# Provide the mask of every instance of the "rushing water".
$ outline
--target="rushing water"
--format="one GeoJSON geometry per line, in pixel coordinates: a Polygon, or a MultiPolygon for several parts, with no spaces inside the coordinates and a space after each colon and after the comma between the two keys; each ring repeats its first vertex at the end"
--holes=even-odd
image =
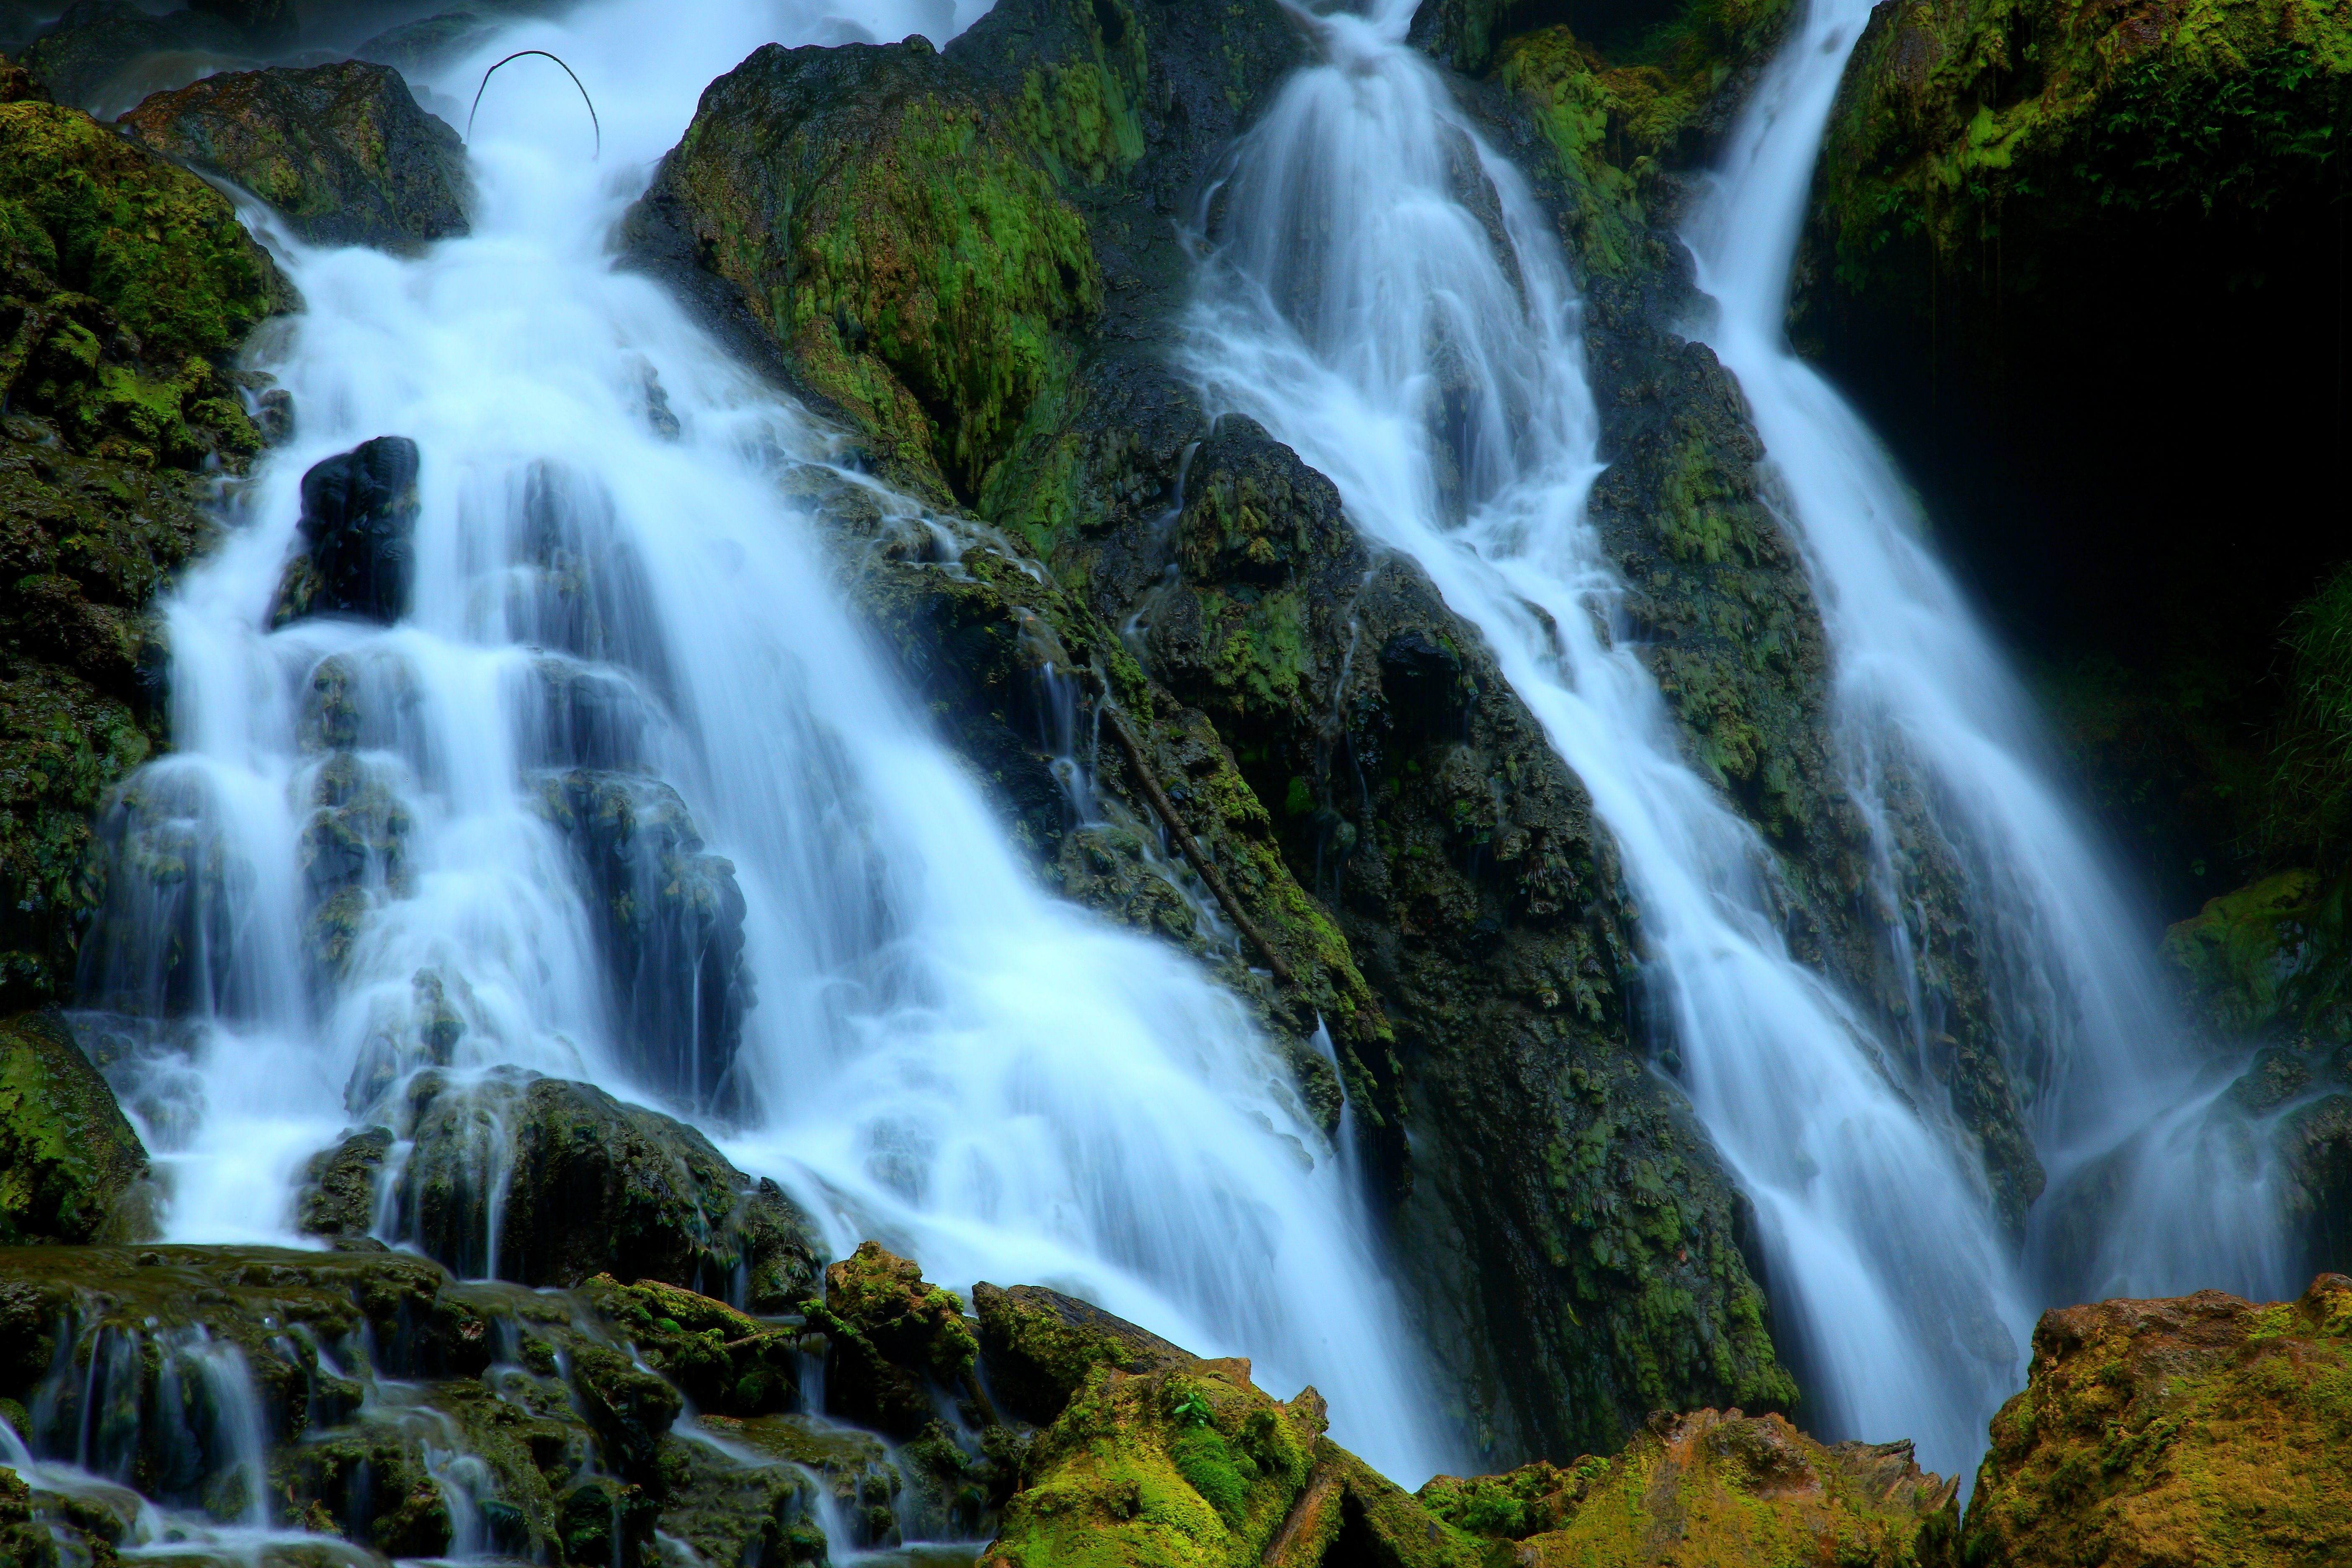
{"type": "Polygon", "coordinates": [[[2103,849],[2054,784],[2035,715],[2018,682],[1926,543],[1917,507],[1864,421],[1788,345],[1783,322],[1790,278],[1822,140],[1844,65],[1870,14],[1868,0],[1811,0],[1734,129],[1720,173],[1689,230],[1701,285],[1718,307],[1704,335],[1739,380],[1763,438],[1787,522],[1802,547],[1833,649],[1843,743],[1853,793],[1878,819],[1881,918],[1899,931],[1905,901],[1885,802],[1898,775],[1916,773],[1927,785],[1938,827],[1965,867],[2005,1056],[2051,1180],[2031,1237],[2030,1261],[2049,1300],[2165,1295],[2211,1286],[2272,1300],[2294,1289],[2262,1149],[2215,1100],[2226,1078],[2184,1032],[2154,965],[2156,931],[2121,890],[2103,849]]]}
{"type": "Polygon", "coordinates": [[[1975,1171],[1952,1128],[1921,1111],[1853,1008],[1785,950],[1773,859],[1756,834],[1682,758],[1670,712],[1616,614],[1621,586],[1585,516],[1585,493],[1600,468],[1574,296],[1561,254],[1516,170],[1480,141],[1431,65],[1403,44],[1412,0],[1381,0],[1369,16],[1332,16],[1316,24],[1329,62],[1297,78],[1236,153],[1195,339],[1198,371],[1222,403],[1249,412],[1336,482],[1359,529],[1421,563],[1454,609],[1482,627],[1510,681],[1587,787],[1623,856],[1659,1012],[1677,1044],[1693,1103],[1759,1213],[1782,1318],[1814,1374],[1810,1423],[1840,1434],[1915,1437],[1925,1462],[1957,1470],[1980,1449],[1983,1416],[2022,1373],[2023,1300],[1975,1171]],[[1503,247],[1462,197],[1483,185],[1497,207],[1503,247]]]}
{"type": "Polygon", "coordinates": [[[256,353],[292,395],[299,431],[237,494],[226,541],[169,604],[174,753],[145,770],[106,829],[121,844],[93,982],[134,1044],[113,1068],[167,1178],[172,1240],[287,1240],[299,1165],[355,1121],[396,1121],[402,1074],[437,1059],[460,1078],[504,1065],[592,1080],[646,1103],[727,1101],[730,1155],[795,1192],[838,1252],[876,1235],[948,1283],[1037,1281],[1076,1290],[1202,1352],[1253,1354],[1269,1389],[1322,1388],[1340,1437],[1407,1482],[1438,1467],[1424,1392],[1349,1184],[1238,1003],[1183,956],[1042,895],[956,760],[934,740],[831,587],[835,565],[789,479],[824,464],[826,434],[744,376],[651,281],[614,271],[608,237],[709,81],[764,41],[948,37],[985,5],[793,0],[698,7],[612,0],[558,21],[520,22],[425,88],[462,103],[489,61],[520,47],[552,49],[581,75],[603,120],[601,163],[572,83],[545,61],[509,65],[485,99],[472,147],[475,230],[415,258],[278,243],[307,308],[256,353]],[[572,768],[588,768],[693,854],[680,812],[731,868],[745,907],[742,973],[755,992],[731,1081],[648,1055],[624,978],[605,972],[586,883],[549,806],[572,768]],[[411,605],[396,626],[311,618],[268,629],[309,467],[368,439],[409,437],[422,453],[411,605]],[[330,851],[360,867],[322,929],[317,865],[330,851]]]}

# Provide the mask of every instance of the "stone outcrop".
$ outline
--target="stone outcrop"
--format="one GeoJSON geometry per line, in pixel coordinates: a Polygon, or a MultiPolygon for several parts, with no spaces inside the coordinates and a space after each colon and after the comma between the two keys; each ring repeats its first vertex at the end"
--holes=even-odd
{"type": "Polygon", "coordinates": [[[156,16],[130,0],[75,0],[25,50],[22,62],[55,101],[110,116],[124,110],[159,88],[177,86],[209,65],[214,68],[258,65],[257,42],[232,20],[200,9],[182,9],[156,16]],[[152,79],[156,66],[162,65],[165,79],[152,79]]]}
{"type": "Polygon", "coordinates": [[[918,1264],[896,1257],[867,1240],[851,1256],[826,1268],[823,1300],[806,1305],[807,1321],[827,1336],[826,1395],[828,1411],[902,1439],[916,1436],[937,1417],[936,1390],[977,1395],[969,1377],[979,1348],[958,1297],[924,1280],[918,1264]]]}
{"type": "Polygon", "coordinates": [[[344,615],[390,625],[406,612],[414,574],[413,534],[419,510],[417,485],[420,456],[416,442],[405,437],[384,436],[315,465],[302,476],[299,548],[281,582],[272,624],[278,626],[312,615],[344,615]]]}
{"type": "Polygon", "coordinates": [[[26,1014],[0,1025],[0,1246],[137,1240],[149,1226],[152,1197],[146,1152],[97,1069],[54,1016],[26,1014]]]}
{"type": "Polygon", "coordinates": [[[576,1286],[600,1274],[669,1283],[770,1313],[791,1310],[816,1290],[815,1245],[806,1219],[774,1184],[736,1172],[698,1131],[656,1112],[623,1103],[593,1086],[499,1069],[467,1082],[428,1069],[409,1081],[396,1108],[399,1128],[360,1131],[316,1162],[296,1208],[306,1229],[331,1239],[363,1236],[394,1131],[410,1142],[391,1195],[394,1234],[463,1274],[494,1275],[532,1285],[576,1286]]]}
{"type": "Polygon", "coordinates": [[[386,66],[346,61],[329,65],[216,74],[177,90],[152,95],[123,118],[122,123],[145,144],[247,189],[282,213],[298,237],[315,244],[405,247],[466,234],[468,185],[463,144],[454,130],[420,108],[397,71],[386,66]]]}
{"type": "Polygon", "coordinates": [[[2210,1289],[2171,1300],[2104,1302],[2045,1312],[2037,1327],[2028,1385],[1997,1414],[1954,1560],[1975,1568],[2048,1568],[2081,1563],[2164,1564],[2225,1562],[2260,1568],[2337,1562],[2352,1555],[2352,1484],[2341,1459],[2352,1433],[2352,1278],[2323,1274],[2298,1300],[2261,1306],[2210,1289]]]}
{"type": "Polygon", "coordinates": [[[212,541],[205,467],[240,469],[261,441],[227,358],[252,327],[289,302],[291,294],[265,253],[238,225],[229,203],[194,175],[112,134],[79,111],[18,94],[0,102],[0,989],[12,1007],[61,999],[77,969],[73,921],[99,901],[85,875],[94,813],[108,791],[150,755],[161,739],[156,679],[162,664],[144,611],[179,567],[212,541]]]}
{"type": "MultiPolygon", "coordinates": [[[[1307,45],[1274,4],[1206,9],[1009,0],[949,46],[768,52],[718,85],[630,224],[639,261],[672,281],[752,359],[844,424],[852,450],[933,503],[929,521],[958,537],[950,573],[931,532],[818,480],[808,487],[850,554],[844,579],[1047,875],[1072,897],[1202,952],[1196,902],[1221,912],[1269,977],[1221,968],[1291,1049],[1304,1100],[1331,1127],[1342,1086],[1373,1165],[1404,1206],[1405,1247],[1485,1442],[1561,1458],[1613,1444],[1652,1407],[1721,1403],[1769,1408],[1794,1393],[1774,1359],[1731,1188],[1632,1037],[1627,936],[1613,858],[1583,795],[1470,629],[1408,563],[1373,558],[1344,520],[1330,483],[1245,420],[1213,427],[1171,360],[1193,267],[1171,226],[1307,45]],[[1017,255],[992,353],[1038,353],[992,370],[950,355],[937,282],[908,271],[913,218],[951,207],[1017,255]],[[827,174],[876,209],[858,227],[782,206],[783,181],[827,174]],[[1079,756],[1108,820],[1076,826],[1054,771],[1055,735],[1094,738],[1079,756]],[[1170,879],[1138,855],[1138,836],[1163,826],[1188,866],[1170,879]],[[909,130],[955,121],[975,169],[909,130]],[[771,131],[796,152],[772,168],[740,151],[771,131]],[[1318,1021],[1329,1030],[1340,1081],[1302,1044],[1318,1021]],[[919,392],[985,384],[987,400],[919,392]],[[825,142],[838,127],[888,130],[825,142]]],[[[1827,766],[1817,734],[1819,662],[1754,652],[1768,624],[1801,644],[1802,576],[1752,501],[1740,526],[1765,567],[1701,565],[1764,607],[1693,611],[1713,657],[1762,660],[1759,700],[1827,766]]],[[[1694,384],[1694,430],[1654,443],[1664,461],[1712,440],[1745,473],[1738,405],[1711,361],[1694,384]]],[[[1730,751],[1760,779],[1762,740],[1730,751]]]]}
{"type": "Polygon", "coordinates": [[[1329,1440],[1325,1403],[1311,1387],[1285,1404],[1255,1388],[1246,1359],[1201,1360],[1097,1310],[1031,1287],[983,1296],[982,1341],[989,1365],[1024,1366],[1037,1392],[1084,1369],[1064,1408],[1029,1448],[1021,1489],[1004,1507],[1003,1530],[982,1561],[989,1568],[1042,1568],[1068,1562],[1141,1565],[1265,1563],[1294,1568],[1369,1563],[1449,1568],[1501,1563],[1639,1568],[1689,1564],[1739,1568],[1832,1561],[1860,1568],[1907,1568],[1941,1559],[1956,1522],[1956,1484],[1918,1470],[1907,1443],[1818,1445],[1780,1418],[1711,1411],[1653,1416],[1620,1455],[1469,1479],[1441,1475],[1409,1495],[1329,1440]]]}

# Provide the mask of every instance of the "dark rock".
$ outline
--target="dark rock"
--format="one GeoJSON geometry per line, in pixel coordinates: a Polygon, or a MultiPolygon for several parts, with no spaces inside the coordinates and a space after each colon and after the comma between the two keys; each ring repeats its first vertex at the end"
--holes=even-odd
{"type": "Polygon", "coordinates": [[[381,62],[406,74],[432,68],[485,40],[499,26],[496,19],[467,10],[439,14],[403,24],[368,38],[354,52],[358,58],[381,62]]]}
{"type": "Polygon", "coordinates": [[[1054,1422],[1097,1366],[1136,1374],[1187,1365],[1199,1359],[1165,1340],[1078,1299],[1039,1287],[1016,1286],[1007,1289],[982,1281],[974,1288],[981,1363],[991,1390],[1011,1414],[1041,1426],[1054,1422]]]}
{"type": "Polygon", "coordinates": [[[342,614],[390,624],[406,612],[414,567],[412,537],[419,506],[416,485],[420,457],[415,442],[404,437],[381,437],[313,466],[301,479],[300,550],[285,570],[272,622],[277,626],[312,615],[342,614]]]}
{"type": "Polygon", "coordinates": [[[25,67],[0,54],[0,104],[26,101],[48,101],[48,96],[46,90],[25,67]]]}
{"type": "Polygon", "coordinates": [[[385,1160],[395,1140],[388,1129],[370,1127],[348,1137],[340,1144],[313,1157],[305,1171],[304,1184],[296,1197],[296,1226],[301,1232],[324,1238],[340,1247],[382,1248],[383,1243],[373,1241],[379,1183],[385,1160]]]}
{"type": "Polygon", "coordinates": [[[761,49],[706,91],[694,126],[664,162],[633,226],[639,234],[665,227],[742,299],[811,387],[860,425],[887,474],[938,500],[975,495],[1046,381],[1045,339],[1098,310],[1101,287],[1080,219],[1062,202],[1045,171],[956,70],[919,37],[899,45],[761,49]],[[938,253],[969,256],[971,265],[936,270],[913,261],[938,253]],[[954,167],[957,195],[948,198],[935,172],[954,167]]]}
{"type": "Polygon", "coordinates": [[[53,1015],[24,1015],[0,1026],[0,1246],[139,1240],[153,1224],[147,1154],[103,1079],[53,1015]]]}
{"type": "Polygon", "coordinates": [[[826,1411],[902,1438],[915,1437],[936,1417],[934,1389],[957,1390],[967,1383],[979,1347],[958,1297],[923,1280],[919,1265],[892,1255],[869,1239],[852,1257],[827,1267],[824,1300],[806,1303],[808,1323],[827,1334],[826,1411]]]}
{"type": "Polygon", "coordinates": [[[574,1285],[605,1273],[624,1280],[661,1280],[763,1312],[783,1311],[813,1294],[816,1283],[815,1247],[807,1221],[772,1182],[735,1172],[699,1131],[656,1112],[623,1103],[592,1086],[500,1070],[475,1082],[459,1084],[437,1071],[420,1074],[407,1089],[404,1111],[414,1146],[398,1177],[396,1233],[462,1272],[490,1273],[491,1194],[500,1191],[495,1274],[532,1285],[574,1285]]]}
{"type": "Polygon", "coordinates": [[[286,216],[297,234],[311,243],[402,247],[466,234],[468,183],[463,145],[455,131],[420,108],[397,72],[386,66],[345,61],[319,67],[217,74],[174,91],[157,94],[123,117],[122,123],[145,144],[249,189],[286,216]]]}
{"type": "Polygon", "coordinates": [[[53,100],[110,117],[160,89],[179,86],[205,71],[254,66],[253,43],[239,27],[222,18],[192,9],[152,16],[130,0],[76,0],[25,52],[21,61],[53,100]]]}
{"type": "Polygon", "coordinates": [[[620,1025],[625,1063],[640,1082],[697,1108],[728,1105],[737,1094],[731,1072],[751,997],[751,978],[742,960],[745,904],[730,861],[706,852],[684,804],[668,785],[639,776],[578,770],[541,781],[537,809],[572,845],[583,876],[620,1025]]]}

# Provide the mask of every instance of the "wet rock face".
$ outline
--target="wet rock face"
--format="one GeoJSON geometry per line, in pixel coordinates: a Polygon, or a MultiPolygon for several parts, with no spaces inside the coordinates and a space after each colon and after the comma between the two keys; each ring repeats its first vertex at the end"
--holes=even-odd
{"type": "Polygon", "coordinates": [[[852,1257],[827,1267],[824,1299],[806,1307],[808,1322],[827,1335],[827,1411],[903,1438],[915,1437],[937,1416],[934,1389],[964,1393],[978,1348],[958,1297],[923,1280],[919,1264],[895,1257],[869,1239],[852,1257]]]}
{"type": "Polygon", "coordinates": [[[974,1287],[974,1300],[980,1319],[979,1352],[991,1389],[1013,1415],[1040,1425],[1051,1424],[1099,1366],[1136,1374],[1197,1360],[1175,1345],[1080,1300],[1040,1287],[1016,1286],[1009,1289],[982,1282],[974,1287]]]}
{"type": "Polygon", "coordinates": [[[233,21],[200,9],[185,9],[152,16],[131,0],[76,0],[24,51],[23,63],[53,100],[110,115],[129,107],[162,83],[149,79],[143,68],[155,57],[173,57],[177,80],[187,79],[189,58],[211,62],[215,68],[255,64],[256,41],[233,21]]]}
{"type": "Polygon", "coordinates": [[[316,67],[220,74],[142,101],[121,122],[145,144],[233,181],[271,204],[310,243],[402,247],[466,234],[468,186],[463,145],[455,131],[420,108],[397,72],[386,66],[348,61],[316,67]]]}
{"type": "Polygon", "coordinates": [[[761,49],[707,89],[692,128],[663,164],[635,223],[641,236],[659,227],[736,290],[814,390],[861,425],[886,472],[938,500],[975,495],[1053,372],[1052,334],[1099,309],[1101,286],[1080,219],[1057,196],[1051,179],[995,112],[931,47],[918,37],[898,45],[761,49]],[[968,263],[942,268],[933,258],[952,254],[968,263]]]}
{"type": "Polygon", "coordinates": [[[2170,1300],[2112,1301],[2045,1312],[2036,1331],[2028,1385],[1996,1415],[1955,1561],[2011,1568],[2099,1562],[2162,1563],[2228,1561],[2259,1568],[2342,1561],[2352,1556],[2352,1486],[2341,1460],[2352,1433],[2352,1278],[2321,1275],[2299,1300],[2257,1306],[2214,1290],[2170,1300]]]}
{"type": "Polygon", "coordinates": [[[419,507],[416,487],[420,455],[414,440],[397,436],[378,437],[312,467],[302,478],[299,553],[288,564],[272,624],[281,626],[308,616],[339,614],[390,624],[405,613],[414,575],[413,532],[419,507]]]}
{"type": "MultiPolygon", "coordinates": [[[[1011,441],[950,487],[992,529],[941,520],[959,542],[951,573],[933,535],[830,492],[817,499],[855,564],[849,585],[949,737],[990,783],[1014,837],[1072,897],[1201,952],[1195,903],[1234,910],[1245,953],[1274,978],[1221,970],[1291,1052],[1309,1110],[1336,1128],[1341,1084],[1372,1163],[1399,1202],[1408,1258],[1483,1442],[1559,1458],[1613,1447],[1650,1409],[1715,1403],[1766,1409],[1791,1398],[1742,1248],[1739,1200],[1635,1043],[1629,943],[1612,853],[1584,797],[1473,633],[1415,570],[1361,547],[1329,482],[1244,419],[1215,424],[1168,366],[1192,274],[1171,218],[1193,211],[1225,148],[1307,50],[1291,16],[1272,1],[1214,7],[1005,0],[935,59],[914,48],[771,58],[710,99],[639,216],[637,245],[720,322],[748,323],[786,380],[840,362],[848,319],[787,314],[772,249],[753,268],[726,258],[772,218],[783,174],[727,172],[751,125],[863,126],[882,103],[908,117],[967,115],[1045,171],[1061,206],[1083,218],[1101,313],[1037,313],[1046,369],[1011,441]],[[1153,868],[1141,850],[1160,835],[1198,846],[1224,886],[1153,868]],[[1103,823],[1075,824],[1064,779],[1072,764],[1103,804],[1103,823]],[[1338,1067],[1306,1044],[1320,1022],[1338,1067]]],[[[961,177],[962,163],[897,133],[835,154],[888,175],[891,200],[961,177]]],[[[897,270],[901,244],[858,229],[858,287],[910,320],[933,320],[919,280],[897,270]]],[[[886,475],[912,443],[870,390],[829,404],[886,475]]],[[[1819,667],[1767,671],[1772,702],[1818,720],[1819,667]]],[[[1710,436],[1738,426],[1737,405],[1717,367],[1710,436]]],[[[1783,552],[1772,605],[1803,601],[1801,575],[1783,552]]],[[[1746,660],[1749,645],[1728,633],[1707,647],[1746,660]]]]}
{"type": "MultiPolygon", "coordinates": [[[[797,1323],[758,1322],[691,1293],[597,1279],[572,1296],[455,1282],[436,1265],[411,1257],[319,1254],[265,1248],[0,1248],[0,1408],[40,1458],[64,1460],[182,1512],[170,1527],[194,1538],[255,1507],[273,1529],[310,1532],[321,1552],[371,1552],[394,1557],[488,1554],[566,1567],[651,1568],[656,1530],[686,1540],[764,1546],[772,1562],[821,1558],[827,1543],[813,1515],[817,1485],[789,1462],[802,1459],[830,1483],[846,1474],[894,1491],[899,1479],[878,1450],[859,1455],[794,1414],[797,1323]],[[790,1450],[739,1464],[676,1434],[686,1389],[747,1448],[790,1450]]],[[[0,1544],[18,1524],[68,1524],[109,1563],[112,1547],[148,1543],[127,1493],[45,1491],[37,1470],[30,1496],[0,1486],[0,1544]]]]}
{"type": "Polygon", "coordinates": [[[743,963],[745,902],[730,860],[707,853],[683,803],[668,786],[639,776],[578,770],[542,782],[540,812],[571,842],[590,891],[590,906],[614,994],[617,1026],[626,1066],[637,1079],[695,1108],[728,1105],[737,1097],[731,1072],[751,995],[751,979],[743,963]]]}
{"type": "Polygon", "coordinates": [[[29,1014],[0,1025],[0,1246],[137,1239],[150,1221],[147,1154],[97,1069],[54,1016],[29,1014]]]}
{"type": "MultiPolygon", "coordinates": [[[[461,1273],[496,1276],[533,1285],[576,1285],[599,1274],[665,1281],[767,1313],[789,1310],[816,1289],[815,1246],[807,1221],[774,1184],[736,1172],[698,1131],[656,1112],[623,1103],[592,1086],[500,1070],[469,1084],[428,1071],[411,1083],[400,1113],[414,1146],[402,1164],[394,1195],[395,1232],[461,1273]]],[[[362,1163],[372,1133],[361,1133],[331,1157],[330,1166],[362,1163]]],[[[316,1211],[323,1223],[346,1224],[350,1205],[322,1202],[316,1211]]]]}

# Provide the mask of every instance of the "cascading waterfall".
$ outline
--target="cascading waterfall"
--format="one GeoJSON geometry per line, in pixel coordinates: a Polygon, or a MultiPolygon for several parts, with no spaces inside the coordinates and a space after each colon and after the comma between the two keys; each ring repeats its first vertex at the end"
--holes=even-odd
{"type": "Polygon", "coordinates": [[[2101,848],[2053,783],[2036,719],[2018,682],[1926,543],[1916,506],[1864,421],[1787,344],[1783,314],[1815,163],[1846,61],[1870,14],[1868,0],[1811,0],[1734,129],[1721,170],[1689,229],[1700,285],[1718,307],[1702,334],[1740,382],[1761,435],[1784,518],[1803,550],[1834,652],[1841,733],[1853,793],[1876,817],[1882,920],[1899,932],[1905,905],[1885,803],[1894,774],[1924,774],[1937,822],[1970,879],[1971,911],[1991,965],[2002,1047],[2051,1180],[2029,1241],[2042,1296],[2058,1302],[2221,1287],[2263,1300],[2297,1289],[2260,1152],[2267,1146],[2214,1106],[2228,1076],[2193,1049],[2154,969],[2155,933],[2124,896],[2101,848]]]}
{"type": "MultiPolygon", "coordinates": [[[[308,306],[255,352],[293,395],[299,434],[232,497],[233,528],[168,605],[175,752],[137,775],[113,814],[110,900],[88,982],[116,1038],[111,1070],[167,1178],[172,1240],[286,1241],[299,1163],[355,1120],[396,1121],[402,1086],[426,1066],[462,1081],[516,1068],[583,1079],[669,1108],[728,1106],[730,1158],[790,1187],[840,1251],[877,1235],[945,1281],[1038,1281],[1077,1292],[1206,1354],[1251,1353],[1267,1388],[1326,1392],[1339,1437],[1391,1474],[1415,1483],[1444,1458],[1352,1185],[1239,1004],[1181,955],[1042,896],[956,763],[930,737],[831,590],[832,562],[789,489],[857,485],[824,465],[827,435],[744,376],[651,281],[613,271],[607,237],[710,79],[762,42],[950,34],[985,5],[866,0],[854,24],[816,0],[702,8],[609,0],[563,21],[520,21],[423,87],[462,104],[489,62],[520,47],[552,49],[602,93],[603,163],[570,80],[521,64],[501,72],[476,127],[474,233],[415,258],[278,246],[308,306]],[[271,617],[313,464],[387,436],[344,470],[351,492],[416,487],[408,605],[394,624],[271,617]],[[693,949],[691,983],[647,1016],[639,977],[677,964],[611,936],[578,857],[616,821],[718,899],[740,888],[741,952],[693,949]],[[711,1071],[718,1037],[740,1030],[730,1075],[711,1071]]],[[[862,491],[913,528],[910,504],[862,491]]]]}
{"type": "Polygon", "coordinates": [[[1923,1464],[1961,1471],[1981,1449],[1984,1416],[2021,1379],[2025,1304],[1976,1166],[1928,1093],[1907,1093],[1903,1062],[1831,988],[1785,951],[1773,860],[1757,835],[1681,758],[1667,708],[1616,615],[1621,585],[1583,514],[1586,491],[1600,467],[1573,292],[1563,258],[1517,171],[1478,139],[1433,67],[1403,43],[1414,0],[1376,0],[1368,16],[1307,16],[1328,62],[1301,74],[1243,144],[1210,209],[1216,216],[1193,343],[1194,367],[1218,403],[1250,414],[1335,481],[1358,528],[1422,563],[1454,610],[1480,626],[1513,686],[1585,784],[1622,852],[1659,1014],[1677,1047],[1693,1104],[1759,1215],[1784,1336],[1796,1335],[1813,1379],[1808,1423],[1833,1435],[1916,1438],[1923,1464]]]}

